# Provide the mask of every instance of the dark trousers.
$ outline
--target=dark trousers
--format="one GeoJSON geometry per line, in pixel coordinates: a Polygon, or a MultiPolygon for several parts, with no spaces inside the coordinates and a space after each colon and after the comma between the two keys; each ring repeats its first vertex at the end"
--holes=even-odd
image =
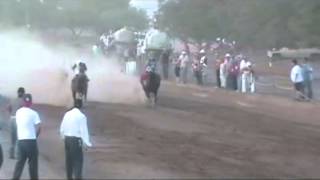
{"type": "Polygon", "coordinates": [[[74,177],[74,179],[82,179],[82,172],[83,160],[82,141],[80,138],[74,137],[65,137],[65,153],[66,171],[67,179],[73,179],[73,175],[74,177]]]}
{"type": "Polygon", "coordinates": [[[220,68],[216,69],[216,79],[217,87],[219,87],[220,89],[221,85],[220,74],[220,69],[218,69],[220,68]]]}
{"type": "Polygon", "coordinates": [[[167,63],[163,63],[162,66],[163,78],[166,80],[168,80],[169,76],[169,64],[167,63]]]}
{"type": "Polygon", "coordinates": [[[20,179],[26,160],[28,160],[29,170],[30,179],[38,179],[38,152],[37,141],[35,140],[18,140],[18,145],[17,143],[18,151],[18,159],[15,166],[13,177],[13,179],[20,179]]]}
{"type": "Polygon", "coordinates": [[[1,144],[0,146],[0,169],[1,169],[3,162],[3,152],[1,144]]]}
{"type": "Polygon", "coordinates": [[[10,155],[9,154],[10,158],[14,158],[15,156],[16,143],[17,139],[16,124],[16,123],[15,119],[11,119],[10,124],[10,132],[11,140],[10,153],[9,151],[10,155]]]}
{"type": "Polygon", "coordinates": [[[194,74],[196,78],[197,84],[199,85],[203,85],[203,81],[202,76],[203,78],[202,73],[201,71],[195,71],[194,74]]]}
{"type": "Polygon", "coordinates": [[[304,82],[305,92],[309,99],[312,99],[313,97],[313,96],[312,81],[306,81],[304,82]]]}
{"type": "Polygon", "coordinates": [[[237,80],[237,76],[232,74],[229,74],[227,78],[227,85],[229,88],[229,89],[233,90],[237,90],[238,86],[237,88],[238,85],[237,80]]]}

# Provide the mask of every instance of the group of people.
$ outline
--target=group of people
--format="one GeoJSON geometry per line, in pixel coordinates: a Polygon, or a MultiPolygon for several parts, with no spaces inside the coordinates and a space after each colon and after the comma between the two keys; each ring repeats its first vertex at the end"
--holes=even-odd
{"type": "Polygon", "coordinates": [[[235,90],[242,93],[248,93],[246,92],[254,93],[256,89],[255,88],[255,80],[256,78],[252,63],[248,60],[248,57],[246,57],[241,54],[240,54],[233,56],[231,54],[227,53],[222,57],[218,57],[216,61],[216,77],[217,87],[220,88],[225,88],[235,90]]]}
{"type": "MultiPolygon", "coordinates": [[[[249,92],[254,93],[256,89],[255,86],[255,81],[256,77],[254,72],[253,65],[245,55],[232,53],[224,53],[226,54],[217,53],[215,60],[216,61],[215,66],[216,84],[218,88],[222,88],[236,90],[239,92],[245,93],[249,92]]],[[[207,53],[205,49],[201,49],[198,53],[192,54],[186,51],[182,51],[178,57],[173,60],[175,76],[176,76],[176,82],[186,84],[188,81],[188,73],[191,69],[194,75],[196,81],[198,85],[205,85],[209,79],[208,75],[210,70],[209,64],[209,59],[207,53]]],[[[211,70],[214,71],[214,69],[211,70]]]]}
{"type": "MultiPolygon", "coordinates": [[[[13,179],[20,179],[26,161],[28,161],[29,169],[29,174],[31,179],[39,179],[38,174],[38,155],[39,153],[37,141],[40,135],[41,129],[41,120],[38,112],[33,109],[33,100],[32,95],[27,93],[23,87],[20,87],[17,92],[17,98],[11,100],[7,107],[8,114],[10,115],[9,127],[11,139],[11,143],[9,151],[9,159],[16,159],[13,175],[13,179]]],[[[62,120],[60,128],[60,136],[64,139],[65,149],[65,155],[66,175],[67,179],[82,179],[83,152],[83,148],[90,147],[92,146],[89,136],[87,125],[87,119],[85,115],[81,110],[83,101],[77,100],[72,108],[66,112],[62,120]]],[[[3,155],[1,149],[1,158],[3,155]]]]}
{"type": "Polygon", "coordinates": [[[313,69],[310,63],[308,58],[306,58],[305,57],[304,62],[301,66],[298,62],[298,60],[294,59],[292,61],[293,66],[291,70],[290,77],[291,80],[294,86],[296,97],[295,95],[296,100],[306,100],[308,101],[312,99],[313,97],[312,83],[313,77],[313,69]]]}
{"type": "Polygon", "coordinates": [[[198,53],[193,56],[188,52],[186,51],[182,51],[178,58],[174,59],[173,64],[174,62],[174,70],[176,78],[176,82],[185,84],[188,83],[188,74],[191,68],[198,85],[203,85],[206,81],[207,74],[208,68],[208,58],[204,49],[203,49],[198,53]]]}

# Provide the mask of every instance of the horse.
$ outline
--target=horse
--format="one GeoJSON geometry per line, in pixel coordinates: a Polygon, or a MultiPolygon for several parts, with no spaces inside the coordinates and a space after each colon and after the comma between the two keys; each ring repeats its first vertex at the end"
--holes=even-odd
{"type": "Polygon", "coordinates": [[[80,73],[76,75],[72,80],[71,86],[72,94],[74,102],[77,100],[82,100],[82,102],[83,102],[87,100],[88,84],[89,80],[87,76],[84,73],[80,73]]]}
{"type": "Polygon", "coordinates": [[[160,86],[161,82],[161,79],[160,75],[154,72],[146,72],[141,75],[141,77],[140,82],[147,98],[149,100],[149,104],[153,107],[156,105],[158,98],[158,90],[160,86]]]}

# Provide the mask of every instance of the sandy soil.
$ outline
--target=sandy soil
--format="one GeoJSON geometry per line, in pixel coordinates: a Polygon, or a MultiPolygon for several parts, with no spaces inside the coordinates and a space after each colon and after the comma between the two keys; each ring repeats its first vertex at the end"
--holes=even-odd
{"type": "MultiPolygon", "coordinates": [[[[94,146],[85,153],[84,177],[89,178],[196,178],[229,177],[249,177],[253,178],[272,177],[292,178],[297,177],[319,177],[320,154],[318,142],[320,138],[319,127],[319,103],[299,103],[289,99],[265,95],[244,96],[236,93],[212,89],[202,89],[194,87],[178,87],[167,83],[162,86],[158,107],[154,109],[136,105],[89,103],[85,110],[89,120],[89,126],[94,146]]],[[[64,178],[64,151],[62,142],[59,137],[58,130],[61,118],[66,109],[57,107],[38,105],[34,107],[39,111],[43,124],[43,131],[39,141],[40,157],[40,177],[45,178],[64,178]]],[[[6,178],[11,177],[15,161],[5,159],[4,167],[0,172],[0,178],[6,178]]],[[[8,150],[8,141],[4,141],[4,149],[8,150]]]]}

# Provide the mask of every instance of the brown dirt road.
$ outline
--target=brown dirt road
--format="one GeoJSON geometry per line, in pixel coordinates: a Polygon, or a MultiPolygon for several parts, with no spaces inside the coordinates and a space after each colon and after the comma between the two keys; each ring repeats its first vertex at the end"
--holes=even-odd
{"type": "MultiPolygon", "coordinates": [[[[159,103],[157,109],[150,109],[146,107],[118,104],[89,103],[85,110],[88,117],[90,131],[94,147],[85,153],[84,177],[89,178],[179,178],[248,177],[254,178],[259,177],[282,177],[286,178],[303,177],[320,177],[320,173],[318,169],[320,162],[319,142],[320,138],[319,104],[315,102],[311,103],[299,103],[289,99],[258,95],[245,96],[232,92],[213,89],[207,90],[189,87],[179,87],[169,84],[165,84],[161,87],[159,103]]],[[[40,174],[42,178],[64,178],[64,154],[63,145],[58,134],[59,125],[65,109],[56,107],[39,105],[35,107],[39,112],[42,119],[44,128],[39,142],[40,156],[40,174]]],[[[4,170],[0,170],[0,177],[12,177],[13,163],[6,159],[4,170]]],[[[4,149],[8,148],[4,143],[4,149]]]]}

